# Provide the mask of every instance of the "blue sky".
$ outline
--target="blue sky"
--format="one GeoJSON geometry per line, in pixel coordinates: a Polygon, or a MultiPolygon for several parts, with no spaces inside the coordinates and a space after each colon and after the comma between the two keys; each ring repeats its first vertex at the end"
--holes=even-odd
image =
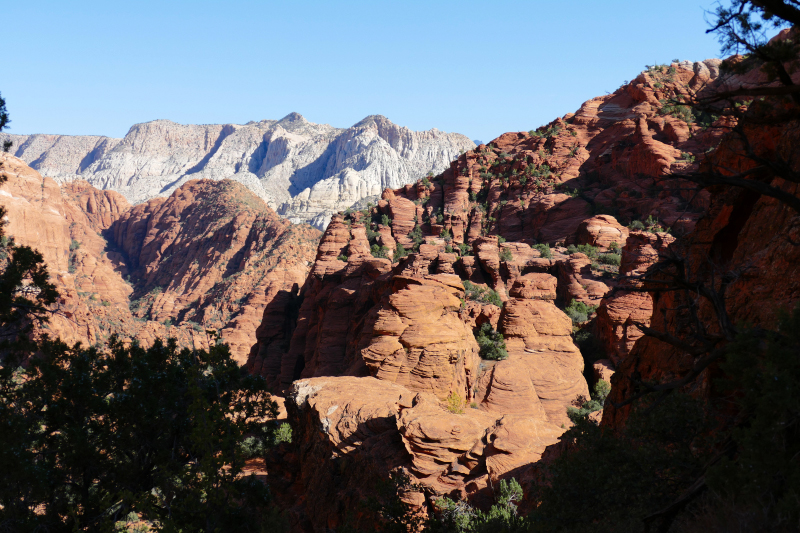
{"type": "Polygon", "coordinates": [[[436,128],[487,141],[507,131],[529,130],[577,108],[585,100],[614,90],[624,81],[634,78],[647,64],[667,62],[674,58],[700,60],[720,55],[716,38],[705,33],[704,9],[712,8],[715,0],[686,0],[436,1],[225,1],[58,2],[26,0],[3,5],[4,66],[0,72],[0,89],[12,119],[8,133],[96,134],[122,137],[132,124],[162,118],[182,123],[244,123],[252,120],[278,119],[295,110],[312,121],[347,128],[369,114],[383,114],[396,123],[417,130],[436,128]]]}

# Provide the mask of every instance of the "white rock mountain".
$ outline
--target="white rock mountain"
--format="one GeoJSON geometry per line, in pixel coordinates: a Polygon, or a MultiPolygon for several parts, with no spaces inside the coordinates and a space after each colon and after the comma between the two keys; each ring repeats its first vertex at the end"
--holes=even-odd
{"type": "Polygon", "coordinates": [[[0,143],[9,138],[13,143],[11,152],[42,174],[61,182],[83,178],[97,188],[117,190],[134,204],[159,196],[165,196],[186,181],[192,179],[234,179],[246,185],[280,214],[295,222],[307,222],[324,229],[332,213],[349,207],[365,198],[378,195],[387,187],[396,188],[420,178],[430,171],[440,173],[463,151],[474,148],[475,144],[464,135],[433,130],[416,132],[394,124],[381,115],[370,116],[347,129],[312,123],[297,113],[291,113],[279,121],[268,120],[240,125],[181,125],[165,119],[134,125],[122,140],[100,136],[32,135],[0,134],[0,143]]]}

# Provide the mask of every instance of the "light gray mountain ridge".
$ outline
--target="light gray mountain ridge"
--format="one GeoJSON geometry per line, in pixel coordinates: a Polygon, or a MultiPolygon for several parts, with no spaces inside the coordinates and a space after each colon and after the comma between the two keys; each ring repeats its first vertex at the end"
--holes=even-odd
{"type": "Polygon", "coordinates": [[[0,142],[8,139],[13,142],[11,152],[41,173],[60,182],[83,178],[97,188],[117,190],[134,204],[168,194],[190,179],[233,179],[244,184],[280,214],[294,222],[306,222],[323,229],[334,212],[346,209],[365,198],[379,195],[387,187],[396,188],[415,181],[429,172],[440,173],[461,153],[476,146],[466,136],[432,129],[418,132],[394,124],[382,115],[370,115],[349,128],[336,128],[326,124],[311,123],[298,113],[291,113],[279,120],[253,121],[243,125],[232,124],[184,125],[167,120],[159,120],[133,125],[122,140],[101,136],[31,135],[0,134],[0,142]]]}

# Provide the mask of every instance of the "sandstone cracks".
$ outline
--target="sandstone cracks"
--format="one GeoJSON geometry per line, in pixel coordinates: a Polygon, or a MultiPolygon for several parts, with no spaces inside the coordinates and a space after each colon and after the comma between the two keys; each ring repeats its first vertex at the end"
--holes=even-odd
{"type": "Polygon", "coordinates": [[[471,330],[459,317],[458,313],[464,288],[456,275],[441,274],[421,277],[396,276],[392,279],[390,292],[370,313],[360,344],[366,344],[361,354],[371,374],[380,379],[395,382],[415,391],[428,391],[443,400],[453,391],[469,401],[478,363],[478,347],[471,330]]]}

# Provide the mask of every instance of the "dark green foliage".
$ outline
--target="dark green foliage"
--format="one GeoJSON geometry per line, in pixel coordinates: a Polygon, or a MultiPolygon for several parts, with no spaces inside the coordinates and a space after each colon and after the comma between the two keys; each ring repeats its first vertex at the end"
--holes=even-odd
{"type": "Polygon", "coordinates": [[[587,244],[581,244],[579,245],[569,245],[567,249],[568,254],[578,253],[582,253],[586,255],[591,259],[595,259],[598,255],[598,248],[587,244]]]}
{"type": "Polygon", "coordinates": [[[536,244],[531,248],[538,250],[542,258],[550,259],[552,256],[551,250],[549,244],[545,243],[536,244]]]}
{"type": "Polygon", "coordinates": [[[373,244],[370,251],[373,257],[378,258],[387,258],[389,249],[383,246],[379,246],[378,244],[373,244]]]}
{"type": "Polygon", "coordinates": [[[260,421],[277,417],[277,408],[260,377],[248,375],[231,357],[226,345],[217,345],[206,351],[179,350],[174,340],[144,349],[135,343],[127,348],[113,337],[106,349],[71,347],[57,341],[45,341],[24,370],[13,371],[9,365],[0,370],[0,469],[5,477],[0,489],[0,523],[15,531],[113,531],[115,522],[134,512],[163,531],[261,531],[263,514],[271,502],[266,486],[254,477],[240,477],[246,456],[276,442],[275,428],[260,421]]]}
{"type": "Polygon", "coordinates": [[[595,385],[590,399],[580,398],[576,401],[577,407],[567,407],[567,415],[573,423],[578,423],[579,419],[583,419],[591,413],[602,410],[604,406],[606,398],[610,392],[611,387],[609,383],[601,379],[595,385]]]}
{"type": "Polygon", "coordinates": [[[444,239],[444,240],[448,242],[452,240],[452,237],[449,229],[445,228],[443,228],[440,233],[439,237],[444,239]]]}
{"type": "Polygon", "coordinates": [[[586,417],[575,417],[576,423],[562,438],[572,445],[570,450],[563,454],[550,465],[542,465],[549,486],[542,485],[538,497],[541,503],[529,517],[537,532],[612,532],[643,531],[642,518],[671,504],[695,479],[699,468],[707,457],[707,444],[704,437],[709,421],[701,402],[676,391],[654,407],[651,399],[636,404],[626,425],[619,434],[602,429],[586,417]]]}
{"type": "Polygon", "coordinates": [[[437,516],[428,520],[426,530],[435,533],[505,533],[530,531],[529,521],[517,514],[517,504],[523,497],[522,486],[512,477],[508,480],[500,480],[496,500],[487,513],[474,508],[464,501],[455,501],[447,497],[436,500],[437,516]]]}
{"type": "Polygon", "coordinates": [[[560,131],[560,127],[556,125],[552,125],[554,126],[544,127],[545,126],[540,127],[535,130],[530,130],[529,134],[534,137],[539,137],[550,138],[556,136],[560,131]]]}
{"type": "Polygon", "coordinates": [[[662,107],[658,110],[660,114],[673,116],[689,124],[695,123],[695,118],[691,106],[681,103],[680,96],[673,100],[662,99],[660,103],[662,107]]]}
{"type": "Polygon", "coordinates": [[[721,366],[727,377],[719,383],[723,391],[733,394],[744,422],[737,425],[731,433],[735,453],[726,456],[710,470],[707,478],[708,484],[716,494],[738,506],[751,506],[755,503],[764,515],[769,517],[776,530],[780,527],[795,528],[800,522],[800,464],[797,460],[800,455],[800,305],[791,313],[779,313],[778,332],[767,333],[757,330],[745,330],[729,345],[725,363],[721,366]]]}
{"type": "Polygon", "coordinates": [[[501,249],[499,253],[499,257],[500,261],[508,262],[513,260],[513,255],[510,248],[506,247],[505,247],[501,249]]]}
{"type": "Polygon", "coordinates": [[[547,178],[551,176],[551,171],[549,165],[545,164],[541,164],[538,168],[534,168],[531,164],[527,169],[532,178],[547,178]]]}
{"type": "Polygon", "coordinates": [[[393,220],[389,219],[388,215],[384,214],[382,215],[381,216],[381,223],[383,226],[387,226],[387,227],[391,225],[392,221],[393,220]]]}
{"type": "Polygon", "coordinates": [[[465,290],[465,298],[468,300],[473,300],[482,303],[488,303],[502,307],[502,301],[497,292],[491,289],[482,287],[474,284],[468,280],[464,280],[463,283],[465,290]]]}
{"type": "Polygon", "coordinates": [[[428,177],[424,177],[423,179],[422,177],[421,184],[426,188],[430,186],[431,184],[430,179],[429,181],[428,177]]]}
{"type": "Polygon", "coordinates": [[[416,252],[419,250],[419,247],[424,241],[422,230],[421,226],[417,225],[409,234],[409,238],[411,238],[414,243],[412,250],[416,252]]]}
{"type": "Polygon", "coordinates": [[[81,245],[81,243],[73,239],[72,238],[69,248],[70,251],[74,251],[79,249],[81,245]]]}
{"type": "Polygon", "coordinates": [[[633,220],[628,226],[629,229],[639,231],[644,231],[645,227],[644,223],[638,220],[633,220]]]}
{"type": "Polygon", "coordinates": [[[600,254],[597,258],[598,262],[605,264],[619,266],[621,263],[621,254],[613,253],[606,253],[600,254]]]}
{"type": "MultiPolygon", "coordinates": [[[[11,122],[7,110],[5,101],[0,93],[0,131],[3,131],[7,125],[11,122]]],[[[12,146],[13,142],[9,140],[5,140],[2,146],[2,152],[8,152],[12,146]]]]}
{"type": "Polygon", "coordinates": [[[336,258],[340,261],[347,262],[348,260],[348,256],[343,254],[341,255],[340,255],[336,258]]]}
{"type": "Polygon", "coordinates": [[[408,256],[409,253],[401,243],[397,243],[395,253],[393,257],[393,262],[398,262],[402,259],[408,256]]]}
{"type": "Polygon", "coordinates": [[[573,299],[571,303],[564,310],[567,315],[572,319],[574,325],[587,321],[589,316],[595,312],[598,306],[592,306],[588,305],[583,302],[576,299],[573,299]]]}
{"type": "Polygon", "coordinates": [[[492,328],[490,323],[484,323],[479,330],[475,337],[480,349],[480,355],[483,359],[494,360],[503,360],[509,358],[507,353],[503,335],[492,328]]]}
{"type": "Polygon", "coordinates": [[[472,255],[472,247],[465,243],[459,243],[458,246],[460,250],[462,256],[467,256],[472,255]]]}
{"type": "Polygon", "coordinates": [[[370,224],[366,224],[365,231],[366,229],[366,236],[368,240],[371,244],[375,242],[375,241],[380,235],[380,233],[372,229],[371,225],[370,224]]]}

